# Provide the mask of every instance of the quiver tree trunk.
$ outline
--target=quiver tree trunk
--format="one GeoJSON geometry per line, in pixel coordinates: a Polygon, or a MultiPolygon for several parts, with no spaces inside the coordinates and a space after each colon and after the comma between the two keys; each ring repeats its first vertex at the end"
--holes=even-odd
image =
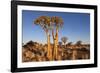
{"type": "Polygon", "coordinates": [[[56,33],[55,38],[56,39],[55,42],[55,49],[56,55],[56,59],[58,59],[58,29],[56,29],[56,33]]]}
{"type": "Polygon", "coordinates": [[[50,41],[50,34],[47,34],[47,56],[49,60],[52,60],[52,51],[50,41]]]}
{"type": "Polygon", "coordinates": [[[57,49],[58,43],[58,29],[56,29],[56,35],[54,37],[54,31],[52,31],[52,33],[54,45],[53,58],[55,60],[59,59],[58,58],[58,47],[57,49]]]}

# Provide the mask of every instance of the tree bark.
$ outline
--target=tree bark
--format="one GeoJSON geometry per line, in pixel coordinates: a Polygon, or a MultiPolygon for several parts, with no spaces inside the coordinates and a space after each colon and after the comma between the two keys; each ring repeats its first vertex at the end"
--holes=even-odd
{"type": "Polygon", "coordinates": [[[55,60],[55,41],[54,30],[52,30],[52,34],[53,40],[53,60],[55,60]]]}
{"type": "Polygon", "coordinates": [[[58,59],[58,46],[57,48],[58,44],[58,29],[56,27],[56,31],[55,40],[56,38],[55,43],[55,49],[56,55],[56,59],[58,59]]]}
{"type": "Polygon", "coordinates": [[[53,59],[56,60],[58,59],[58,47],[57,49],[58,43],[58,29],[56,29],[56,34],[54,36],[54,31],[52,31],[53,40],[54,46],[53,59]]]}
{"type": "Polygon", "coordinates": [[[47,33],[47,46],[48,44],[47,49],[48,47],[47,52],[47,56],[49,60],[52,60],[52,51],[50,41],[50,35],[51,34],[47,33]]]}

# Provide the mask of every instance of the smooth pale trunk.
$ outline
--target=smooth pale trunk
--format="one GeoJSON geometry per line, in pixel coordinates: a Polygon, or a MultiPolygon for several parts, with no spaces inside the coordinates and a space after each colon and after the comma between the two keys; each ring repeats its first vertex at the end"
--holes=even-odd
{"type": "Polygon", "coordinates": [[[56,59],[58,59],[58,46],[57,48],[58,44],[58,29],[56,29],[56,45],[55,43],[56,48],[55,46],[56,52],[56,59]]]}
{"type": "Polygon", "coordinates": [[[56,29],[56,34],[54,38],[53,37],[54,45],[54,50],[53,59],[56,59],[57,61],[58,57],[58,47],[57,49],[58,41],[58,29],[56,29]]]}
{"type": "Polygon", "coordinates": [[[47,49],[48,47],[47,52],[47,56],[49,60],[52,60],[52,51],[50,43],[50,35],[51,34],[47,33],[47,46],[48,44],[47,49]]]}

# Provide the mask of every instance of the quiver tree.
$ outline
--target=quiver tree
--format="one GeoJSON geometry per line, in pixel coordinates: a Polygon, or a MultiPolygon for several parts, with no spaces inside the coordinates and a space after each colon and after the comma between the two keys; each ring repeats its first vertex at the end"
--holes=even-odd
{"type": "Polygon", "coordinates": [[[61,40],[63,44],[64,42],[64,46],[62,50],[62,56],[64,56],[64,48],[66,48],[66,43],[68,39],[67,37],[62,37],[61,40]]]}
{"type": "Polygon", "coordinates": [[[64,44],[65,46],[68,39],[67,37],[62,37],[61,39],[64,44]]]}
{"type": "Polygon", "coordinates": [[[49,60],[52,60],[52,52],[50,42],[50,32],[49,32],[51,28],[51,18],[48,16],[41,16],[39,17],[34,20],[34,24],[41,26],[44,31],[45,31],[47,38],[47,44],[48,46],[47,49],[48,47],[47,52],[47,56],[49,60]]]}
{"type": "Polygon", "coordinates": [[[54,45],[54,46],[53,59],[57,60],[58,58],[58,48],[57,50],[58,42],[58,34],[59,30],[63,25],[63,19],[61,17],[53,16],[52,18],[51,16],[51,20],[52,30],[52,34],[54,45]]]}
{"type": "Polygon", "coordinates": [[[34,24],[40,25],[46,33],[47,37],[47,41],[48,47],[47,56],[49,60],[56,59],[57,59],[58,53],[57,47],[58,43],[58,32],[61,27],[62,27],[63,23],[63,21],[61,17],[53,16],[54,17],[45,16],[42,16],[38,17],[36,20],[35,18],[34,24]],[[54,46],[53,55],[53,59],[52,56],[52,52],[50,44],[50,32],[48,31],[52,30],[52,34],[54,46]]]}
{"type": "Polygon", "coordinates": [[[81,46],[82,45],[82,41],[80,40],[76,42],[77,47],[78,46],[81,46]]]}
{"type": "Polygon", "coordinates": [[[72,44],[72,42],[68,42],[67,46],[71,46],[72,44]]]}

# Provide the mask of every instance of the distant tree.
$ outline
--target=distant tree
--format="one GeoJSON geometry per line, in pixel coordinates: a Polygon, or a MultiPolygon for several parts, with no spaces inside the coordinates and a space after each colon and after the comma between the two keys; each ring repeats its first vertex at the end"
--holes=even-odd
{"type": "Polygon", "coordinates": [[[33,45],[33,41],[32,40],[27,43],[29,45],[33,45]]]}
{"type": "Polygon", "coordinates": [[[22,46],[24,46],[24,43],[22,43],[22,46]]]}
{"type": "Polygon", "coordinates": [[[61,47],[62,43],[63,42],[58,42],[61,47]]]}
{"type": "Polygon", "coordinates": [[[68,39],[67,37],[62,37],[61,39],[64,44],[65,46],[68,39]]]}
{"type": "Polygon", "coordinates": [[[66,47],[66,43],[68,39],[67,37],[62,37],[61,40],[63,44],[64,42],[64,46],[62,50],[62,56],[64,56],[64,51],[66,47]]]}
{"type": "Polygon", "coordinates": [[[72,42],[68,42],[67,46],[68,44],[68,46],[72,45],[72,42]]]}
{"type": "Polygon", "coordinates": [[[76,42],[76,45],[80,46],[81,44],[82,46],[82,41],[80,40],[76,42]]]}

